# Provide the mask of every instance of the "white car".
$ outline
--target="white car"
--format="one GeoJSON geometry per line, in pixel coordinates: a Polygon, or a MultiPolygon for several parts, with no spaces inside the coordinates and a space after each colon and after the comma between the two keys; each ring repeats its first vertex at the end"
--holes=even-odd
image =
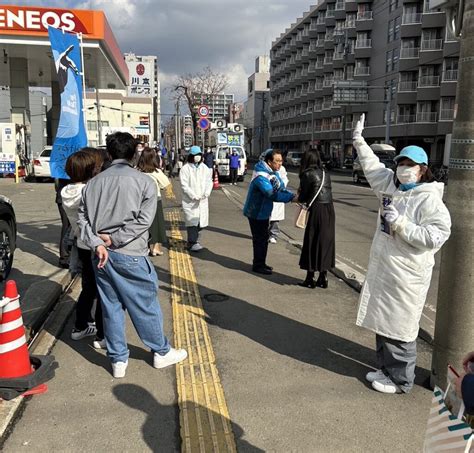
{"type": "Polygon", "coordinates": [[[50,164],[50,157],[52,149],[52,146],[45,146],[43,150],[38,157],[34,159],[33,163],[34,169],[34,174],[37,181],[41,181],[51,177],[50,164]]]}
{"type": "Polygon", "coordinates": [[[286,156],[286,159],[287,165],[295,167],[299,167],[301,163],[301,159],[303,155],[303,153],[301,152],[289,151],[286,156]]]}

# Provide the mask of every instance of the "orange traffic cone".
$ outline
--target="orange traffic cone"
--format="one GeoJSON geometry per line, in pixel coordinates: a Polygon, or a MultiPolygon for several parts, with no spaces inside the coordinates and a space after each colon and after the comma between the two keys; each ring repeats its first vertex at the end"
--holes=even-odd
{"type": "Polygon", "coordinates": [[[218,189],[220,188],[218,172],[217,169],[214,169],[213,187],[213,189],[218,189]]]}
{"type": "Polygon", "coordinates": [[[47,387],[44,382],[52,378],[57,364],[52,356],[34,356],[30,357],[27,345],[18,292],[15,281],[9,280],[6,284],[4,297],[0,301],[0,399],[8,400],[20,395],[24,396],[34,394],[47,392],[47,387]]]}
{"type": "Polygon", "coordinates": [[[0,322],[0,378],[15,378],[25,376],[32,372],[25,334],[17,289],[15,281],[9,280],[6,284],[4,299],[0,302],[3,306],[0,322]]]}

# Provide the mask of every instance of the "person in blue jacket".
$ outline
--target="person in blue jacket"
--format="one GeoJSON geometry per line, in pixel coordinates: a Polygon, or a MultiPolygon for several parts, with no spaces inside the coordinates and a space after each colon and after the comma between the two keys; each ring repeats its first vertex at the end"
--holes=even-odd
{"type": "Polygon", "coordinates": [[[269,221],[273,207],[273,202],[280,202],[287,203],[295,200],[295,194],[285,189],[283,182],[278,174],[278,172],[283,162],[281,151],[271,149],[266,152],[263,159],[256,164],[254,172],[254,178],[250,184],[243,212],[249,221],[252,236],[253,246],[253,271],[257,273],[268,275],[272,275],[272,268],[266,264],[266,259],[268,247],[269,231],[269,221]]]}

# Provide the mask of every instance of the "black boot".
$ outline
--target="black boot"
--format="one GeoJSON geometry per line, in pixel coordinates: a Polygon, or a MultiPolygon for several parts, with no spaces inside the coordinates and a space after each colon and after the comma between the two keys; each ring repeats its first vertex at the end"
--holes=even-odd
{"type": "Polygon", "coordinates": [[[309,288],[313,288],[312,289],[316,287],[316,282],[314,279],[314,272],[309,272],[308,270],[307,275],[304,281],[300,283],[298,283],[298,286],[309,288]]]}
{"type": "Polygon", "coordinates": [[[328,284],[327,271],[322,271],[324,272],[320,272],[318,279],[316,282],[316,286],[322,288],[328,288],[328,284]]]}

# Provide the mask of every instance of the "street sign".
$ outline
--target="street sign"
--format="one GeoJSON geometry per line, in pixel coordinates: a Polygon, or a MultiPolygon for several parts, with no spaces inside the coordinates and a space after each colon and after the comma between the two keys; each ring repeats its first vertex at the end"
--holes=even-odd
{"type": "Polygon", "coordinates": [[[198,127],[203,130],[207,130],[210,126],[210,123],[208,119],[203,117],[199,119],[198,123],[198,127]]]}
{"type": "Polygon", "coordinates": [[[357,104],[366,103],[368,100],[368,91],[367,86],[365,81],[338,81],[334,83],[334,91],[333,100],[334,104],[342,105],[343,104],[357,104]]]}
{"type": "Polygon", "coordinates": [[[201,118],[205,118],[208,117],[209,113],[209,107],[206,105],[200,105],[198,108],[198,113],[201,118]]]}

